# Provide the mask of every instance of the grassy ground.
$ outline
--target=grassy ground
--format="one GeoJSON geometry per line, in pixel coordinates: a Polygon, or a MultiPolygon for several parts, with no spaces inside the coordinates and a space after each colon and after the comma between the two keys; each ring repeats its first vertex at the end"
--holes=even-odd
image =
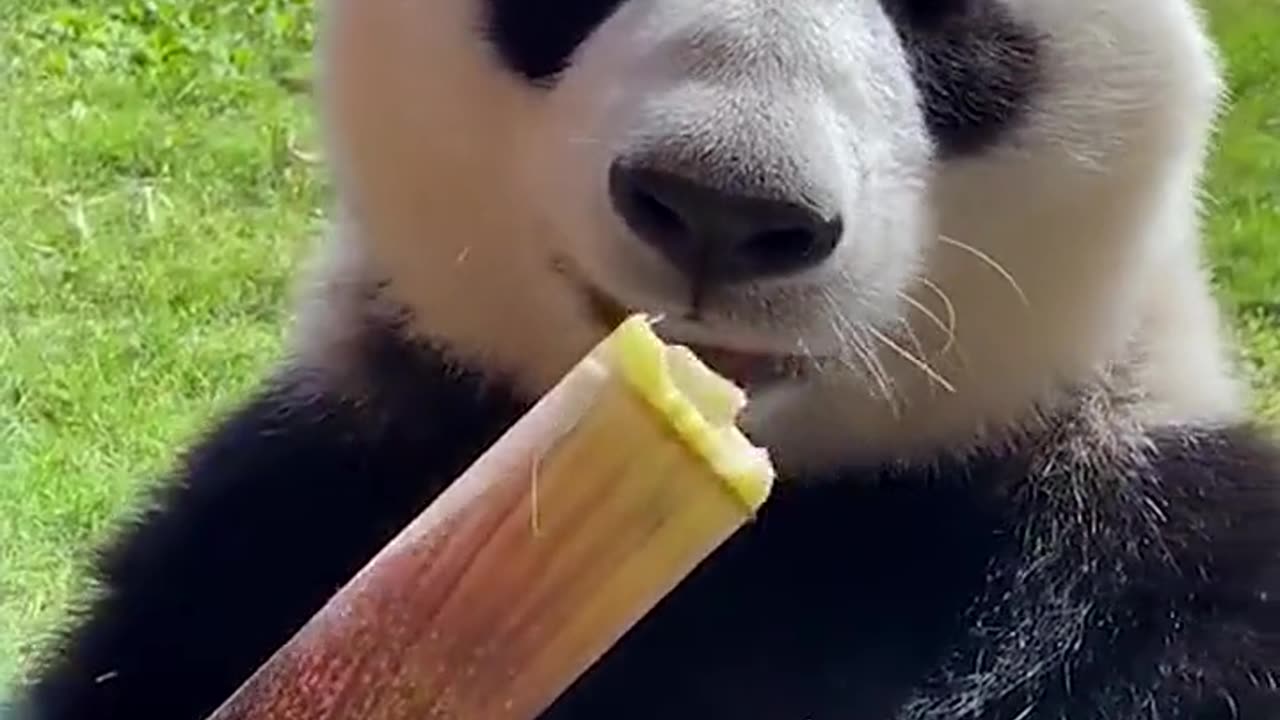
{"type": "MultiPolygon", "coordinates": [[[[14,671],[78,585],[78,559],[138,490],[139,480],[166,467],[172,446],[188,438],[200,421],[247,389],[278,349],[291,268],[317,229],[326,194],[320,179],[292,151],[312,137],[308,106],[286,88],[287,79],[304,74],[311,31],[310,0],[86,0],[77,3],[26,0],[0,3],[0,369],[0,683],[14,671]]],[[[1273,0],[1213,0],[1214,29],[1227,51],[1235,97],[1213,170],[1211,235],[1219,287],[1238,317],[1260,388],[1264,413],[1280,418],[1280,216],[1280,49],[1280,6],[1273,0]]]]}
{"type": "Polygon", "coordinates": [[[315,213],[326,204],[323,189],[290,149],[310,133],[306,104],[280,85],[306,60],[311,31],[309,0],[89,0],[77,3],[25,0],[0,3],[0,298],[0,583],[0,677],[6,677],[75,587],[80,553],[130,499],[141,477],[164,468],[166,451],[212,411],[245,389],[278,348],[290,266],[319,227],[315,213]]]}
{"type": "Polygon", "coordinates": [[[1224,300],[1237,316],[1245,354],[1260,389],[1259,410],[1270,419],[1280,420],[1280,44],[1280,3],[1276,0],[1208,0],[1212,31],[1222,47],[1230,81],[1231,104],[1220,133],[1208,183],[1210,197],[1208,230],[1216,283],[1224,300]]]}

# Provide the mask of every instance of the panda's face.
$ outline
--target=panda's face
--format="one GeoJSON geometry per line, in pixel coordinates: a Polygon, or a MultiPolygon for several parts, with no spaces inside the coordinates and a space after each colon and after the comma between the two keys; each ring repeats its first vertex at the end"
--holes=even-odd
{"type": "Polygon", "coordinates": [[[1216,89],[1210,56],[1184,0],[419,0],[332,0],[324,55],[329,129],[343,208],[362,247],[427,334],[540,390],[554,380],[625,312],[661,315],[660,331],[697,347],[729,374],[757,385],[765,425],[830,404],[850,418],[898,418],[923,405],[927,418],[972,417],[997,382],[1012,399],[987,414],[1013,413],[1049,375],[1077,371],[1125,333],[1113,310],[1134,281],[1135,258],[1148,249],[1139,231],[1164,196],[1190,191],[1216,89]],[[1162,188],[1159,176],[1187,171],[1162,188]]]}

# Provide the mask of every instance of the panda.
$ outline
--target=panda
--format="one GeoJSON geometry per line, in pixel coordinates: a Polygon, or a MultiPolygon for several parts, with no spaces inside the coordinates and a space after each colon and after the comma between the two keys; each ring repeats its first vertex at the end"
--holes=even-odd
{"type": "Polygon", "coordinates": [[[962,720],[1263,720],[1280,717],[1280,453],[1256,421],[1205,271],[1199,234],[1200,180],[1223,96],[1219,59],[1191,0],[329,0],[322,8],[317,87],[335,193],[331,227],[304,278],[288,351],[258,391],[211,426],[101,555],[96,592],[45,655],[19,695],[24,720],[200,720],[216,706],[626,314],[651,313],[663,338],[689,346],[750,392],[743,427],[773,454],[781,475],[770,502],[548,709],[543,719],[962,720]]]}

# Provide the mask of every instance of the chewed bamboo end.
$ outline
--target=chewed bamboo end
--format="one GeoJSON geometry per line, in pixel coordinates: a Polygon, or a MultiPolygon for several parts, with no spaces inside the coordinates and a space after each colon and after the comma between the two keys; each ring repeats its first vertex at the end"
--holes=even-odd
{"type": "Polygon", "coordinates": [[[628,318],[592,352],[591,358],[610,367],[664,419],[682,440],[705,461],[733,494],[753,513],[766,501],[776,475],[767,449],[753,445],[735,424],[747,401],[746,393],[738,386],[709,367],[690,349],[681,345],[667,345],[653,330],[650,316],[638,314],[628,318]]]}

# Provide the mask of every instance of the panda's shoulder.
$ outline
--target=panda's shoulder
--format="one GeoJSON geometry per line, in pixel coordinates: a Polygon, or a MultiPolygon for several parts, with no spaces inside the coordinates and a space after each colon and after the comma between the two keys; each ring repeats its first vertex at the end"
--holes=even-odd
{"type": "MultiPolygon", "coordinates": [[[[1189,549],[1202,548],[1203,557],[1195,557],[1218,568],[1218,574],[1229,577],[1233,567],[1241,570],[1257,563],[1268,563],[1280,571],[1280,440],[1272,429],[1253,423],[1236,423],[1209,427],[1166,427],[1151,432],[1151,475],[1168,519],[1170,539],[1189,549]]],[[[1280,573],[1274,573],[1269,582],[1280,589],[1280,573]]]]}

